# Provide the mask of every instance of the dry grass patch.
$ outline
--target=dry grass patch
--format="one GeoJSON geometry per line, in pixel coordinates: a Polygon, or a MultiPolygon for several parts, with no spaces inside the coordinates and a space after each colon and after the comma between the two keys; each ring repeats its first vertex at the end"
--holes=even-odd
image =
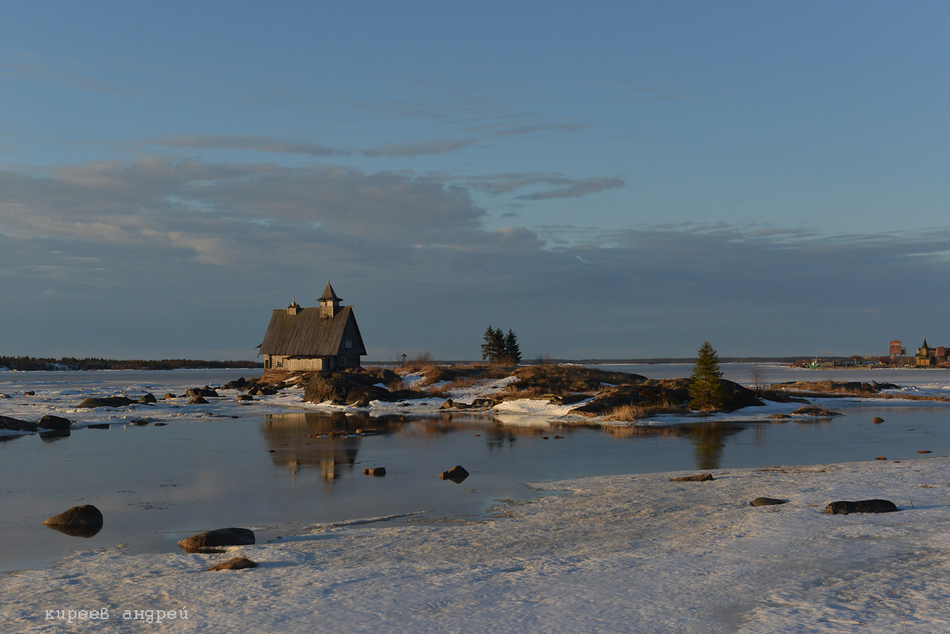
{"type": "Polygon", "coordinates": [[[680,414],[684,413],[684,408],[670,401],[653,404],[642,404],[636,405],[632,404],[622,405],[615,408],[612,411],[605,415],[604,419],[610,421],[620,421],[631,422],[663,414],[680,414]]]}

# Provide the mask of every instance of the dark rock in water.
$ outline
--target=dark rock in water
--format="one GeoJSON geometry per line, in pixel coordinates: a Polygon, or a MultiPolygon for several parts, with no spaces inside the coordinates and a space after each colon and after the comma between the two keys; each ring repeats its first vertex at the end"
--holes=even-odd
{"type": "Polygon", "coordinates": [[[207,552],[207,550],[225,546],[244,545],[255,545],[255,536],[252,530],[241,528],[231,527],[199,533],[177,542],[178,546],[188,552],[207,552]]]}
{"type": "Polygon", "coordinates": [[[44,429],[61,431],[70,429],[71,424],[69,420],[65,418],[53,415],[45,415],[40,420],[37,428],[44,429]]]}
{"type": "Polygon", "coordinates": [[[206,386],[202,388],[194,388],[187,390],[186,395],[193,397],[221,397],[215,390],[206,386]]]}
{"type": "Polygon", "coordinates": [[[755,507],[763,506],[778,505],[784,504],[788,502],[788,500],[779,499],[764,497],[759,497],[752,500],[749,504],[755,507]]]}
{"type": "Polygon", "coordinates": [[[786,420],[791,418],[792,417],[788,414],[780,413],[773,413],[775,414],[771,414],[769,418],[772,420],[786,420]]]}
{"type": "Polygon", "coordinates": [[[678,477],[670,479],[671,482],[694,482],[711,481],[715,479],[709,472],[704,474],[698,474],[686,476],[678,477]]]}
{"type": "Polygon", "coordinates": [[[103,523],[103,517],[99,509],[92,505],[84,505],[71,508],[61,514],[50,517],[43,521],[44,525],[69,535],[83,537],[90,537],[96,534],[101,530],[103,523]]]}
{"type": "Polygon", "coordinates": [[[247,385],[247,380],[243,377],[238,378],[240,379],[233,380],[224,385],[222,389],[244,389],[247,385]]]}
{"type": "Polygon", "coordinates": [[[156,398],[152,393],[147,393],[139,398],[137,402],[144,404],[153,404],[157,402],[156,398]]]}
{"type": "Polygon", "coordinates": [[[885,461],[888,459],[884,456],[879,456],[874,459],[876,460],[881,461],[885,461]]]}
{"type": "Polygon", "coordinates": [[[207,570],[209,571],[236,570],[253,568],[258,567],[259,564],[245,557],[236,557],[229,560],[210,566],[207,570]]]}
{"type": "Polygon", "coordinates": [[[24,391],[23,394],[25,396],[35,396],[35,391],[29,390],[31,391],[24,391]]]}
{"type": "Polygon", "coordinates": [[[477,398],[472,401],[471,408],[484,408],[486,409],[494,407],[495,402],[488,398],[477,398]]]}
{"type": "Polygon", "coordinates": [[[256,400],[251,396],[247,394],[241,394],[236,397],[237,402],[248,402],[256,400]]]}
{"type": "Polygon", "coordinates": [[[173,399],[178,397],[175,394],[171,393],[166,393],[163,397],[164,400],[173,399]]]}
{"type": "Polygon", "coordinates": [[[893,502],[881,499],[869,499],[871,500],[848,501],[836,501],[829,504],[822,512],[829,514],[871,513],[878,513],[895,512],[899,510],[893,502]]]}
{"type": "Polygon", "coordinates": [[[82,401],[77,407],[80,408],[117,407],[121,407],[133,404],[136,402],[126,397],[117,396],[115,397],[89,397],[82,401]]]}
{"type": "Polygon", "coordinates": [[[452,399],[447,399],[440,407],[439,409],[442,410],[448,409],[452,409],[456,407],[456,405],[452,399]]]}
{"type": "Polygon", "coordinates": [[[38,428],[37,424],[24,421],[4,416],[0,416],[0,429],[3,429],[13,431],[36,432],[38,428]]]}
{"type": "Polygon", "coordinates": [[[822,417],[841,416],[839,412],[830,411],[815,405],[808,405],[797,409],[791,413],[794,415],[822,417]]]}
{"type": "Polygon", "coordinates": [[[884,419],[880,417],[875,417],[872,419],[872,423],[876,425],[878,424],[882,424],[884,421],[884,419]]]}
{"type": "Polygon", "coordinates": [[[368,468],[363,470],[363,474],[366,475],[374,476],[378,477],[382,477],[386,475],[386,471],[385,467],[378,467],[376,468],[368,468]]]}
{"type": "Polygon", "coordinates": [[[191,405],[204,404],[208,404],[208,401],[202,396],[193,396],[195,397],[191,399],[188,404],[191,405]]]}
{"type": "Polygon", "coordinates": [[[108,429],[112,426],[111,425],[107,423],[99,423],[95,424],[89,424],[88,427],[90,429],[108,429]]]}
{"type": "Polygon", "coordinates": [[[441,473],[439,477],[444,480],[449,480],[457,484],[458,484],[465,480],[470,474],[461,466],[455,466],[455,467],[447,471],[441,473]]]}

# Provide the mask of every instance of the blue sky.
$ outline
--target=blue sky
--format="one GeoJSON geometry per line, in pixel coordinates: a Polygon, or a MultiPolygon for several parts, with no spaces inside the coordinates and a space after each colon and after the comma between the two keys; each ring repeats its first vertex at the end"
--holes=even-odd
{"type": "Polygon", "coordinates": [[[888,340],[950,346],[945,279],[950,268],[948,74],[947,3],[819,2],[408,2],[9,3],[0,28],[0,355],[254,358],[272,309],[297,301],[312,306],[329,278],[345,303],[354,305],[372,360],[427,352],[442,359],[475,359],[488,324],[517,332],[526,357],[612,358],[691,356],[706,339],[724,356],[886,354],[888,340]]]}

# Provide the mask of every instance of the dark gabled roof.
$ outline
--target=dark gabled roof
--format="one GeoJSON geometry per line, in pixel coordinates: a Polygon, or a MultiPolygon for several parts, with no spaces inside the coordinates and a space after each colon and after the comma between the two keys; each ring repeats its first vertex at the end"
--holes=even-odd
{"type": "Polygon", "coordinates": [[[260,349],[260,354],[291,356],[320,357],[338,355],[343,349],[343,338],[346,325],[351,319],[356,334],[352,349],[345,352],[353,354],[365,355],[366,351],[351,307],[344,307],[332,318],[321,317],[321,308],[305,308],[295,315],[290,315],[286,309],[277,309],[273,311],[272,317],[260,349]]]}

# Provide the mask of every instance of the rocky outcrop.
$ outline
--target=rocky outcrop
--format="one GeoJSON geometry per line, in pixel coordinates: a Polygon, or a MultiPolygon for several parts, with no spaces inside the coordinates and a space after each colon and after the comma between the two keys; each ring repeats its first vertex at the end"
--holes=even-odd
{"type": "Polygon", "coordinates": [[[809,394],[827,394],[843,396],[850,395],[856,395],[865,396],[877,394],[884,390],[899,389],[898,385],[887,383],[878,383],[873,381],[869,383],[825,380],[826,381],[801,381],[772,384],[770,389],[809,394]]]}
{"type": "MultiPolygon", "coordinates": [[[[688,412],[690,378],[679,378],[677,379],[647,380],[635,385],[620,385],[603,389],[591,401],[571,410],[571,414],[578,414],[591,417],[609,414],[618,408],[626,406],[649,407],[661,407],[667,410],[678,410],[684,414],[688,412]]],[[[732,381],[722,380],[725,399],[723,406],[717,411],[730,412],[746,407],[764,405],[754,391],[732,381]]]]}
{"type": "Polygon", "coordinates": [[[193,397],[220,397],[216,390],[206,386],[199,388],[192,388],[187,390],[186,395],[193,397]]]}
{"type": "Polygon", "coordinates": [[[426,393],[409,390],[390,390],[384,385],[398,385],[401,381],[401,377],[391,370],[374,368],[361,368],[347,371],[313,375],[305,386],[304,401],[318,403],[329,401],[339,405],[367,406],[373,400],[392,402],[425,397],[426,393]]]}
{"type": "Polygon", "coordinates": [[[786,504],[789,500],[778,499],[766,497],[757,497],[750,502],[750,505],[755,507],[779,505],[786,504]]]}
{"type": "Polygon", "coordinates": [[[0,416],[0,429],[12,431],[32,432],[36,432],[38,428],[37,424],[24,421],[5,416],[0,416]]]}
{"type": "Polygon", "coordinates": [[[188,552],[206,552],[226,546],[245,545],[253,545],[255,541],[255,536],[252,530],[241,528],[231,527],[202,532],[178,541],[177,545],[188,552]]]}
{"type": "Polygon", "coordinates": [[[58,431],[68,431],[72,423],[66,418],[53,415],[46,415],[42,417],[37,425],[39,429],[42,429],[58,431]]]}
{"type": "Polygon", "coordinates": [[[799,408],[792,412],[792,415],[803,416],[809,416],[825,418],[842,415],[838,412],[831,411],[814,405],[807,405],[799,408]]]}
{"type": "Polygon", "coordinates": [[[133,404],[137,402],[129,398],[121,396],[114,396],[112,397],[90,397],[83,400],[76,408],[121,407],[133,404]]]}
{"type": "Polygon", "coordinates": [[[236,557],[211,566],[206,570],[210,571],[235,570],[248,569],[258,567],[259,564],[245,557],[236,557]]]}
{"type": "Polygon", "coordinates": [[[698,482],[713,481],[714,477],[708,473],[698,474],[686,476],[677,477],[669,479],[672,482],[698,482]]]}
{"type": "Polygon", "coordinates": [[[821,513],[834,514],[867,513],[878,513],[895,512],[899,510],[893,502],[882,499],[868,499],[870,500],[848,501],[836,501],[829,504],[821,513]]]}

